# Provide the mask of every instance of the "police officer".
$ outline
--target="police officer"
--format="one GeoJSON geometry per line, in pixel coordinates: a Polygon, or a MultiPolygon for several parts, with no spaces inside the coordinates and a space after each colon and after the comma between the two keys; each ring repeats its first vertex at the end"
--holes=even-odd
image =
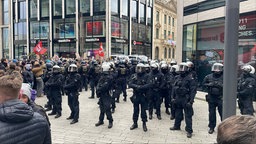
{"type": "Polygon", "coordinates": [[[103,63],[102,68],[102,74],[97,85],[96,89],[97,97],[99,97],[99,101],[98,103],[100,107],[100,113],[99,120],[95,125],[95,126],[99,126],[104,124],[104,115],[106,114],[108,121],[109,119],[109,123],[108,127],[109,129],[112,128],[113,124],[113,120],[111,111],[111,107],[112,99],[110,93],[111,87],[113,82],[113,78],[111,74],[110,73],[110,68],[111,68],[109,63],[103,63]]]}
{"type": "MultiPolygon", "coordinates": [[[[179,66],[177,65],[172,65],[170,69],[170,74],[172,78],[172,84],[170,90],[169,88],[170,100],[171,98],[172,90],[173,88],[172,87],[174,83],[176,75],[177,76],[179,72],[179,66]]],[[[175,119],[175,106],[171,100],[170,104],[171,110],[171,115],[170,119],[173,120],[175,119]]]]}
{"type": "MultiPolygon", "coordinates": [[[[46,70],[43,75],[43,79],[42,77],[44,83],[48,83],[47,82],[50,78],[51,77],[53,72],[52,71],[53,66],[51,62],[50,63],[46,63],[46,70]]],[[[48,85],[46,85],[45,84],[44,91],[48,100],[47,104],[45,106],[46,110],[44,111],[48,111],[52,110],[52,98],[49,92],[49,88],[50,89],[48,85]]]]}
{"type": "Polygon", "coordinates": [[[149,81],[150,81],[152,88],[150,90],[149,107],[149,117],[150,121],[152,119],[153,109],[155,105],[156,110],[156,114],[158,119],[161,120],[161,113],[160,108],[161,102],[160,91],[161,91],[160,87],[163,79],[163,75],[159,70],[159,65],[156,63],[152,63],[151,66],[151,72],[148,77],[149,81]]]}
{"type": "Polygon", "coordinates": [[[246,65],[241,68],[242,69],[242,73],[240,77],[239,76],[238,85],[237,95],[238,97],[238,103],[240,110],[241,114],[244,115],[253,115],[253,107],[252,103],[253,90],[255,86],[255,80],[253,76],[249,73],[253,70],[252,69],[249,65],[246,65]]]}
{"type": "Polygon", "coordinates": [[[219,63],[215,63],[212,67],[212,74],[207,75],[204,79],[202,84],[203,84],[204,89],[207,91],[208,95],[206,95],[206,101],[208,102],[209,110],[209,126],[208,124],[209,129],[208,133],[211,134],[214,132],[214,128],[216,127],[216,108],[218,108],[218,112],[220,116],[220,117],[222,121],[222,116],[223,102],[222,97],[223,99],[223,64],[219,63]]]}
{"type": "Polygon", "coordinates": [[[169,129],[172,130],[180,130],[181,121],[183,120],[183,109],[185,113],[185,121],[186,125],[185,129],[187,132],[187,137],[190,138],[192,137],[192,131],[193,133],[192,124],[193,109],[192,104],[193,104],[196,93],[196,90],[197,86],[195,81],[191,75],[189,75],[188,69],[188,65],[184,62],[179,64],[179,69],[180,75],[175,78],[176,79],[173,86],[172,98],[171,99],[175,106],[175,121],[174,126],[169,129]]]}
{"type": "Polygon", "coordinates": [[[118,86],[117,84],[116,94],[117,102],[119,102],[120,95],[123,91],[123,101],[126,101],[127,99],[127,93],[126,91],[127,83],[126,79],[128,75],[128,69],[127,69],[124,61],[120,61],[117,69],[117,74],[118,74],[117,78],[117,82],[118,86]]]}
{"type": "Polygon", "coordinates": [[[95,60],[94,59],[91,63],[91,65],[89,69],[88,74],[90,80],[89,85],[90,83],[91,93],[91,97],[88,98],[93,99],[95,98],[95,86],[97,85],[100,75],[100,71],[101,69],[97,61],[95,60]]]}
{"type": "Polygon", "coordinates": [[[81,85],[81,89],[85,88],[85,91],[89,90],[88,89],[88,72],[89,68],[86,62],[84,60],[83,62],[82,60],[81,65],[78,71],[81,76],[81,83],[82,81],[81,85]]]}
{"type": "Polygon", "coordinates": [[[78,69],[76,65],[75,64],[71,64],[68,68],[69,75],[68,76],[66,79],[65,83],[64,88],[65,89],[68,96],[68,104],[71,111],[71,113],[67,120],[73,119],[70,124],[74,124],[78,122],[79,116],[79,100],[78,102],[79,94],[78,90],[79,92],[80,85],[78,84],[82,83],[80,81],[81,77],[79,73],[78,75],[78,69]]]}
{"type": "Polygon", "coordinates": [[[141,117],[143,124],[143,129],[146,133],[147,129],[146,123],[147,121],[147,117],[146,110],[148,106],[146,95],[147,89],[151,88],[150,87],[145,78],[145,69],[144,64],[140,63],[139,63],[136,68],[136,74],[133,74],[129,83],[129,87],[132,88],[133,88],[133,96],[130,98],[133,104],[133,109],[134,107],[133,114],[133,124],[130,128],[130,130],[132,130],[138,128],[138,124],[137,123],[139,115],[139,111],[141,107],[141,117]]]}
{"type": "Polygon", "coordinates": [[[171,76],[173,75],[170,75],[168,65],[166,63],[162,63],[164,64],[161,64],[161,71],[163,75],[163,80],[160,87],[161,89],[161,96],[163,101],[164,99],[164,102],[166,110],[166,112],[165,110],[166,114],[170,115],[170,110],[169,112],[170,104],[170,93],[169,88],[170,90],[174,79],[171,76]]]}
{"type": "Polygon", "coordinates": [[[62,108],[61,105],[62,102],[61,91],[63,81],[63,77],[61,73],[60,72],[61,70],[59,66],[58,65],[54,65],[56,66],[53,66],[53,74],[50,78],[46,83],[46,86],[49,87],[49,94],[52,99],[53,107],[52,112],[47,115],[56,115],[55,118],[59,118],[61,115],[62,108]]]}

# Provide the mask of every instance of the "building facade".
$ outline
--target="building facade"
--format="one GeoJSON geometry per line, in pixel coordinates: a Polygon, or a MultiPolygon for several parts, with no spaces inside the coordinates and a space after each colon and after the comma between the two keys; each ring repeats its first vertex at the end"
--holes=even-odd
{"type": "Polygon", "coordinates": [[[153,46],[153,59],[165,60],[169,61],[173,59],[175,59],[176,55],[175,54],[176,45],[177,29],[177,14],[176,16],[177,10],[177,1],[175,0],[155,0],[154,9],[154,23],[153,27],[154,31],[153,37],[154,41],[153,46]]]}
{"type": "Polygon", "coordinates": [[[33,48],[41,41],[44,48],[48,48],[47,55],[52,56],[57,55],[60,57],[74,57],[78,53],[83,58],[94,56],[102,44],[106,57],[116,54],[123,54],[127,55],[132,54],[141,54],[152,58],[152,46],[153,0],[96,0],[2,0],[0,1],[2,16],[0,25],[1,29],[1,37],[2,45],[0,45],[1,52],[0,57],[14,58],[19,59],[25,55],[29,55],[33,52],[33,48]]]}
{"type": "MultiPolygon", "coordinates": [[[[177,50],[177,54],[181,55],[179,62],[189,60],[195,63],[196,69],[198,73],[199,81],[202,81],[203,77],[211,71],[211,65],[216,62],[223,62],[224,56],[224,39],[225,17],[225,0],[212,1],[206,0],[188,0],[184,1],[178,1],[178,17],[182,17],[178,22],[178,31],[183,31],[179,36],[178,34],[177,46],[181,48],[177,50]]],[[[238,49],[233,49],[238,51],[238,65],[251,64],[255,66],[256,54],[256,0],[240,0],[240,8],[239,31],[238,35],[239,37],[239,45],[238,49]]]]}

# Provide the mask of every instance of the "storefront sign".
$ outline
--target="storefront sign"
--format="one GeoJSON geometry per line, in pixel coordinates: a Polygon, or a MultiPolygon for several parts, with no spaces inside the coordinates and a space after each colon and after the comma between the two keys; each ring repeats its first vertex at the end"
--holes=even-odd
{"type": "Polygon", "coordinates": [[[88,42],[97,42],[101,40],[98,38],[86,38],[85,41],[88,42]]]}
{"type": "Polygon", "coordinates": [[[133,45],[143,45],[143,42],[133,41],[133,45]]]}
{"type": "Polygon", "coordinates": [[[61,39],[57,41],[60,43],[65,42],[71,42],[71,40],[69,39],[61,39]]]}
{"type": "Polygon", "coordinates": [[[112,38],[112,42],[117,43],[127,43],[127,40],[124,39],[120,39],[112,38]]]}

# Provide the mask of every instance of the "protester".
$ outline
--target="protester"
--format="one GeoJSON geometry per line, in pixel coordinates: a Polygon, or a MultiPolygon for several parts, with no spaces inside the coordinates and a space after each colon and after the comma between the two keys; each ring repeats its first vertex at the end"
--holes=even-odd
{"type": "Polygon", "coordinates": [[[220,144],[255,144],[256,142],[256,118],[252,116],[246,115],[243,115],[239,116],[232,116],[226,119],[222,122],[219,124],[218,128],[217,139],[217,143],[220,144]]]}
{"type": "Polygon", "coordinates": [[[18,99],[18,96],[21,88],[22,82],[22,77],[18,72],[14,72],[9,75],[7,75],[0,77],[0,128],[1,126],[0,135],[0,142],[3,144],[14,144],[18,143],[37,144],[51,144],[51,135],[50,131],[49,126],[45,118],[39,114],[33,111],[31,107],[26,104],[18,99]]]}

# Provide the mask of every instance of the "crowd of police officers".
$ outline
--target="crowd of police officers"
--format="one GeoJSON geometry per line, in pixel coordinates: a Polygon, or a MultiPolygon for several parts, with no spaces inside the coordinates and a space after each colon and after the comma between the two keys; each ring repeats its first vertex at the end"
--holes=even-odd
{"type": "MultiPolygon", "coordinates": [[[[130,99],[133,104],[133,123],[130,128],[130,130],[138,129],[139,112],[141,116],[143,131],[147,132],[147,121],[153,119],[155,113],[157,119],[161,121],[161,104],[164,103],[165,113],[169,115],[171,120],[175,120],[174,124],[169,130],[180,130],[181,121],[185,118],[187,137],[191,138],[193,133],[192,122],[192,116],[194,115],[193,106],[198,84],[197,80],[197,76],[192,62],[184,62],[177,64],[175,60],[168,63],[165,61],[158,62],[153,60],[148,62],[133,60],[117,60],[100,62],[96,60],[87,61],[61,60],[46,62],[46,69],[42,77],[45,84],[44,91],[48,99],[46,106],[46,111],[52,111],[47,115],[55,115],[55,118],[61,117],[61,109],[62,95],[66,94],[68,97],[68,104],[72,114],[66,119],[72,120],[70,124],[77,123],[79,118],[79,94],[83,89],[86,91],[90,89],[91,92],[90,99],[99,98],[98,103],[100,111],[99,120],[94,126],[99,126],[104,124],[104,119],[105,113],[109,123],[107,128],[112,128],[114,119],[112,115],[115,111],[116,107],[115,103],[119,103],[121,93],[123,96],[123,101],[127,102],[127,87],[133,89],[133,93],[130,99]]],[[[204,92],[207,92],[206,99],[209,107],[209,134],[213,133],[216,126],[216,107],[222,120],[223,90],[223,64],[219,63],[212,64],[212,73],[206,76],[202,84],[204,92]]],[[[237,98],[241,114],[253,115],[254,111],[253,106],[253,95],[255,92],[255,69],[249,65],[245,65],[241,67],[242,72],[238,80],[237,98]]]]}

